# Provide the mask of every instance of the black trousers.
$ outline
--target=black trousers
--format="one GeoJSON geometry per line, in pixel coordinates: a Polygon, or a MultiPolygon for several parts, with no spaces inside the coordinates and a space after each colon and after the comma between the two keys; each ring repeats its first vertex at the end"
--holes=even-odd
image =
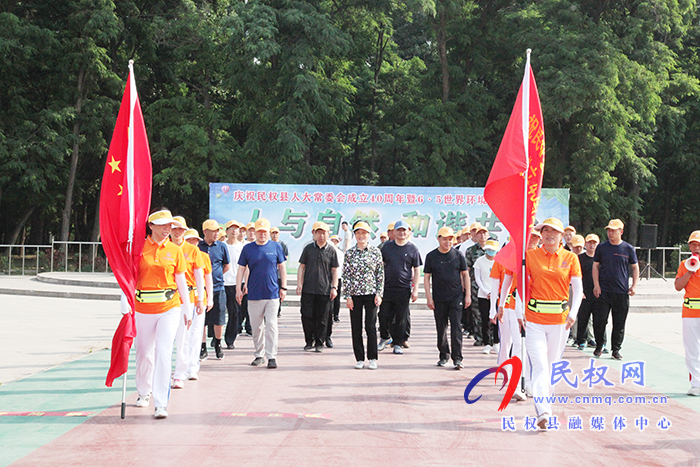
{"type": "Polygon", "coordinates": [[[611,346],[613,352],[620,350],[624,339],[624,334],[626,319],[629,308],[629,294],[617,294],[602,292],[595,304],[593,312],[593,324],[597,349],[602,349],[605,341],[604,334],[610,312],[612,311],[612,321],[611,346]]]}
{"type": "MultiPolygon", "coordinates": [[[[468,331],[477,342],[482,342],[482,328],[481,330],[482,322],[479,307],[478,299],[473,299],[471,305],[467,308],[463,310],[462,322],[464,329],[468,331]]],[[[478,288],[472,283],[472,297],[476,297],[478,292],[478,288]]]]}
{"type": "Polygon", "coordinates": [[[406,289],[398,292],[392,292],[390,296],[385,295],[380,310],[380,334],[382,339],[387,339],[391,336],[395,345],[404,343],[408,337],[408,326],[409,306],[411,295],[410,289],[406,289]],[[382,332],[388,330],[385,336],[382,332]]]}
{"type": "Polygon", "coordinates": [[[252,328],[250,322],[248,311],[248,294],[244,294],[240,307],[240,316],[238,328],[237,330],[239,334],[243,331],[244,321],[245,323],[245,330],[247,333],[252,335],[252,328]]]}
{"type": "Polygon", "coordinates": [[[352,296],[353,304],[353,308],[350,312],[351,330],[354,355],[357,361],[365,361],[365,350],[362,333],[363,323],[363,309],[364,311],[364,328],[367,335],[367,357],[370,361],[378,359],[376,321],[377,323],[377,308],[374,301],[375,295],[370,295],[352,296]]]}
{"type": "Polygon", "coordinates": [[[497,324],[492,324],[489,318],[490,299],[478,298],[478,308],[480,313],[481,327],[481,337],[484,344],[492,346],[495,343],[499,343],[499,336],[497,324]]]}
{"type": "Polygon", "coordinates": [[[301,319],[306,345],[319,346],[325,344],[326,336],[327,321],[330,315],[330,296],[318,294],[302,293],[301,298],[301,319]]]}
{"type": "Polygon", "coordinates": [[[339,314],[341,295],[341,286],[342,282],[341,279],[338,279],[338,286],[337,290],[338,294],[331,304],[330,310],[331,316],[328,317],[327,324],[326,339],[330,338],[332,335],[333,321],[336,316],[337,318],[339,314]]]}
{"type": "Polygon", "coordinates": [[[441,360],[447,360],[450,356],[455,363],[462,360],[462,338],[461,324],[463,305],[463,299],[460,297],[450,301],[435,301],[434,315],[437,333],[437,347],[439,351],[441,360]],[[447,334],[448,321],[450,326],[450,340],[452,352],[448,343],[447,334]]]}
{"type": "Polygon", "coordinates": [[[227,345],[233,345],[237,337],[241,319],[241,308],[236,299],[237,285],[225,286],[226,302],[228,317],[224,338],[227,345]]]}
{"type": "Polygon", "coordinates": [[[587,298],[582,300],[577,316],[578,325],[576,335],[576,339],[575,344],[579,345],[587,342],[588,331],[587,329],[589,321],[595,307],[597,300],[594,296],[593,298],[587,298]]]}

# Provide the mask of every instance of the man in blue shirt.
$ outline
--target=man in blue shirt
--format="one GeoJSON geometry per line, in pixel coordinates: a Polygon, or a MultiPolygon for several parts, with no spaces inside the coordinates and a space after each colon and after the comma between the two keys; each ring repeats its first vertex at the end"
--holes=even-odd
{"type": "Polygon", "coordinates": [[[237,291],[237,300],[240,304],[244,295],[248,293],[248,310],[253,332],[253,340],[255,348],[255,358],[251,365],[260,367],[264,362],[263,354],[268,358],[268,368],[277,368],[276,356],[278,345],[278,337],[277,314],[280,302],[286,297],[287,285],[286,269],[285,264],[286,258],[280,244],[270,240],[270,224],[267,219],[261,218],[255,222],[255,242],[248,243],[243,248],[238,263],[237,283],[242,283],[246,268],[249,270],[248,281],[242,288],[237,291]],[[278,271],[280,278],[278,283],[278,271]]]}
{"type": "MultiPolygon", "coordinates": [[[[230,260],[228,249],[224,243],[217,240],[219,233],[219,223],[213,219],[209,219],[203,223],[203,231],[204,239],[197,245],[202,252],[209,254],[212,266],[213,292],[213,307],[206,314],[205,322],[209,331],[209,337],[213,334],[212,347],[214,347],[217,359],[222,360],[224,356],[221,346],[223,327],[226,322],[226,302],[224,280],[224,275],[230,268],[230,260]]],[[[200,353],[200,359],[207,358],[206,336],[203,336],[202,349],[200,353]]]]}
{"type": "Polygon", "coordinates": [[[629,306],[629,297],[635,295],[639,277],[639,267],[634,247],[621,239],[625,227],[620,219],[612,219],[606,227],[608,240],[597,247],[594,255],[592,274],[594,286],[593,293],[598,299],[593,312],[593,318],[596,346],[594,357],[601,357],[605,331],[610,311],[612,310],[613,327],[611,336],[612,358],[618,360],[622,359],[620,351],[624,336],[624,329],[629,306]],[[632,268],[632,286],[629,285],[629,272],[632,268]]]}

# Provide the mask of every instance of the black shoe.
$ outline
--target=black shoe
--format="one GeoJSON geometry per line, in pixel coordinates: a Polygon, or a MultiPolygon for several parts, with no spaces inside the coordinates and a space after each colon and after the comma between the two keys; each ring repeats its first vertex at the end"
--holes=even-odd
{"type": "Polygon", "coordinates": [[[340,321],[339,316],[334,316],[333,320],[335,323],[339,323],[340,321]]]}
{"type": "Polygon", "coordinates": [[[333,343],[330,337],[328,338],[327,338],[325,343],[326,347],[331,348],[333,348],[333,343]]]}
{"type": "Polygon", "coordinates": [[[208,352],[205,343],[202,343],[200,354],[200,360],[206,360],[208,357],[208,352]]]}
{"type": "Polygon", "coordinates": [[[479,340],[475,341],[473,345],[476,346],[483,346],[486,345],[482,342],[484,341],[477,341],[479,340]]]}
{"type": "Polygon", "coordinates": [[[596,348],[597,346],[595,341],[593,340],[589,340],[587,343],[587,347],[592,348],[596,348]]]}
{"type": "Polygon", "coordinates": [[[222,350],[221,345],[220,339],[215,339],[214,346],[216,357],[218,360],[222,360],[224,358],[224,354],[222,350]]]}
{"type": "Polygon", "coordinates": [[[323,351],[323,346],[321,345],[317,345],[315,348],[315,352],[320,353],[324,352],[323,351]]]}
{"type": "Polygon", "coordinates": [[[602,353],[603,354],[607,354],[610,352],[604,347],[603,346],[602,353]]]}
{"type": "Polygon", "coordinates": [[[259,366],[263,365],[265,361],[263,357],[256,357],[252,363],[251,361],[251,365],[254,366],[259,366]]]}
{"type": "Polygon", "coordinates": [[[235,349],[235,348],[234,344],[227,344],[227,349],[231,350],[235,349]]]}
{"type": "Polygon", "coordinates": [[[600,349],[596,348],[593,353],[594,357],[598,358],[600,357],[602,353],[602,349],[600,349]]]}
{"type": "Polygon", "coordinates": [[[269,359],[267,366],[267,368],[272,369],[277,368],[277,366],[276,359],[272,358],[274,359],[269,359]]]}
{"type": "Polygon", "coordinates": [[[616,360],[622,360],[622,357],[619,351],[613,351],[612,354],[612,358],[616,360]]]}
{"type": "Polygon", "coordinates": [[[281,312],[278,312],[277,317],[280,318],[281,316],[281,312]]]}
{"type": "Polygon", "coordinates": [[[310,344],[307,344],[306,346],[305,344],[304,351],[312,351],[314,350],[314,346],[310,344]]]}
{"type": "Polygon", "coordinates": [[[439,367],[443,367],[447,365],[448,360],[444,359],[440,359],[437,363],[438,368],[439,367]]]}

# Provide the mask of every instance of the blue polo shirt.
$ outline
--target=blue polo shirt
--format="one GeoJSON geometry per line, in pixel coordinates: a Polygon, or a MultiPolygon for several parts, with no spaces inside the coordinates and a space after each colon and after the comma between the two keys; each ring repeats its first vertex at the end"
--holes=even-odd
{"type": "Polygon", "coordinates": [[[224,266],[230,263],[229,253],[225,243],[216,240],[212,245],[207,244],[203,239],[198,245],[199,249],[204,253],[208,253],[212,264],[212,270],[213,288],[214,292],[225,290],[224,284],[223,271],[224,266]]]}
{"type": "Polygon", "coordinates": [[[282,247],[279,243],[272,241],[268,241],[265,245],[260,245],[255,242],[249,243],[243,247],[238,263],[240,266],[249,267],[249,274],[247,286],[248,290],[248,300],[270,300],[279,298],[279,287],[277,278],[278,264],[284,263],[286,259],[282,247]]]}

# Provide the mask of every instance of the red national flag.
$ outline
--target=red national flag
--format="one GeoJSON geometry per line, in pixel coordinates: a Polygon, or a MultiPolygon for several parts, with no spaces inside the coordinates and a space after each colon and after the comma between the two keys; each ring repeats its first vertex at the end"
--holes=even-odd
{"type": "MultiPolygon", "coordinates": [[[[486,185],[484,194],[488,204],[511,235],[511,241],[496,255],[496,260],[509,270],[516,272],[524,268],[524,250],[533,227],[540,198],[545,159],[545,146],[543,121],[538,92],[530,64],[530,50],[528,49],[524,78],[512,113],[486,185]]],[[[518,275],[519,280],[518,289],[526,293],[522,295],[527,299],[526,277],[524,273],[518,275]]]]}
{"type": "Polygon", "coordinates": [[[139,262],[145,239],[145,229],[150,207],[152,174],[150,152],[143,118],[134,80],[133,61],[129,61],[129,74],[111,142],[103,177],[100,200],[100,230],[102,243],[111,268],[129,304],[129,312],[124,315],[113,337],[110,368],[106,380],[106,385],[111,388],[113,380],[127,372],[130,347],[136,334],[134,315],[135,288],[139,262]]]}

